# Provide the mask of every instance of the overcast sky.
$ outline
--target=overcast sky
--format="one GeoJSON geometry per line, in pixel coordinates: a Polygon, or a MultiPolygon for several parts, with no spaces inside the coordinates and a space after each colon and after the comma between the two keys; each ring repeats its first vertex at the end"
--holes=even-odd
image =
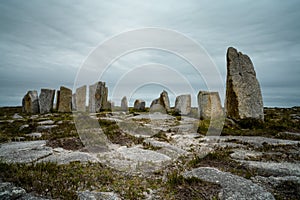
{"type": "MultiPolygon", "coordinates": [[[[291,107],[300,104],[300,22],[300,1],[296,0],[283,1],[275,0],[250,1],[245,0],[217,1],[201,1],[197,0],[181,1],[159,0],[147,1],[135,0],[131,1],[51,0],[2,0],[0,6],[0,106],[20,105],[24,94],[29,90],[40,90],[40,88],[52,88],[57,89],[62,85],[73,88],[76,75],[82,64],[88,56],[97,46],[113,36],[130,30],[148,27],[155,27],[174,30],[194,40],[204,48],[215,64],[225,85],[226,76],[226,61],[225,57],[227,48],[231,46],[250,56],[254,65],[262,90],[265,106],[291,107]]],[[[199,78],[199,85],[191,70],[183,60],[169,53],[152,50],[144,50],[126,55],[112,64],[110,74],[105,77],[109,87],[122,76],[122,69],[128,69],[151,63],[158,63],[162,66],[176,66],[182,76],[192,84],[194,90],[206,89],[199,78]]],[[[136,98],[143,98],[149,102],[158,95],[162,89],[168,90],[171,96],[171,106],[176,94],[172,91],[172,87],[181,87],[175,79],[168,77],[163,73],[158,73],[157,77],[162,80],[169,79],[169,85],[149,84],[139,87],[128,95],[132,102],[136,98]]],[[[148,75],[139,72],[137,79],[148,75]]]]}

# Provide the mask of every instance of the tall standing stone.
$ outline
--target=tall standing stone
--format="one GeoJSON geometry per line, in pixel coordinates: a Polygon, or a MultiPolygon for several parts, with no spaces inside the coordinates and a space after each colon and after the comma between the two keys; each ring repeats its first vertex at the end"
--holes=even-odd
{"type": "Polygon", "coordinates": [[[26,95],[24,97],[22,101],[22,108],[23,112],[28,113],[35,114],[39,113],[39,106],[38,95],[37,91],[33,90],[35,91],[28,91],[26,95]]]}
{"type": "Polygon", "coordinates": [[[72,112],[72,90],[63,86],[60,87],[59,103],[58,108],[58,112],[72,112]]]}
{"type": "Polygon", "coordinates": [[[80,112],[85,112],[86,110],[86,94],[87,86],[85,85],[76,89],[76,105],[77,109],[76,110],[80,112]]]}
{"type": "Polygon", "coordinates": [[[198,107],[200,119],[208,119],[222,117],[223,115],[223,111],[219,94],[218,92],[214,92],[200,91],[198,94],[198,107]]]}
{"type": "Polygon", "coordinates": [[[54,108],[58,111],[59,104],[60,96],[60,90],[57,90],[56,95],[56,108],[54,108]]]}
{"type": "Polygon", "coordinates": [[[168,93],[164,90],[160,95],[160,103],[166,110],[167,111],[169,112],[170,110],[170,103],[168,95],[168,93]]]}
{"type": "Polygon", "coordinates": [[[39,109],[41,114],[43,114],[48,113],[52,111],[54,98],[55,92],[55,90],[47,89],[41,89],[41,92],[39,96],[39,109]]]}
{"type": "Polygon", "coordinates": [[[176,112],[181,115],[186,115],[190,114],[191,110],[191,95],[179,95],[181,96],[177,96],[175,102],[175,112],[176,112]]]}
{"type": "Polygon", "coordinates": [[[138,100],[135,100],[134,104],[134,108],[135,110],[144,111],[145,109],[145,105],[146,105],[144,100],[140,99],[136,99],[138,100]]]}
{"type": "Polygon", "coordinates": [[[226,94],[226,99],[225,106],[227,117],[238,120],[241,119],[252,118],[264,121],[263,103],[261,91],[259,83],[256,77],[256,73],[253,65],[251,60],[248,56],[243,54],[232,47],[229,47],[227,51],[227,71],[226,94]]]}
{"type": "Polygon", "coordinates": [[[124,96],[121,101],[121,110],[124,111],[128,111],[128,101],[126,96],[124,96]]]}
{"type": "Polygon", "coordinates": [[[105,86],[105,82],[98,82],[93,85],[90,85],[89,88],[89,109],[91,113],[99,112],[102,110],[100,109],[105,109],[104,106],[107,105],[108,92],[108,88],[106,87],[105,86]]]}

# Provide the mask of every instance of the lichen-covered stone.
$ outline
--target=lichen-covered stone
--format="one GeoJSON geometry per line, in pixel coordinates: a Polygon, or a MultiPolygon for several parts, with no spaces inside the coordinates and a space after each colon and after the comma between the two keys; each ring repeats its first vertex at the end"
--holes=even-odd
{"type": "Polygon", "coordinates": [[[52,111],[54,98],[55,92],[55,90],[49,89],[41,89],[41,92],[39,96],[39,109],[41,114],[43,114],[48,113],[52,111]]]}
{"type": "Polygon", "coordinates": [[[58,112],[72,112],[72,90],[63,86],[60,87],[59,103],[58,108],[58,112]]]}
{"type": "Polygon", "coordinates": [[[28,113],[34,114],[39,113],[39,104],[38,95],[37,91],[33,90],[35,91],[28,91],[26,95],[24,97],[22,101],[22,108],[23,112],[28,113]]]}

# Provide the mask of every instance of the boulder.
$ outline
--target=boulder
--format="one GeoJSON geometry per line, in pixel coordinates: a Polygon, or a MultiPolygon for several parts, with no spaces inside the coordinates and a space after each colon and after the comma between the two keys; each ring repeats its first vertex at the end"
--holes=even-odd
{"type": "Polygon", "coordinates": [[[176,97],[175,106],[175,112],[176,112],[181,115],[188,115],[191,111],[191,95],[181,95],[176,97]]]}
{"type": "Polygon", "coordinates": [[[144,111],[145,109],[145,101],[140,99],[136,99],[138,100],[135,100],[134,104],[134,108],[135,110],[144,111]]]}
{"type": "Polygon", "coordinates": [[[103,107],[103,106],[107,104],[108,93],[108,89],[109,88],[105,87],[105,82],[98,82],[93,85],[90,85],[89,88],[89,111],[93,113],[98,112],[100,112],[103,107]]]}
{"type": "Polygon", "coordinates": [[[58,112],[72,112],[72,90],[63,86],[61,86],[60,89],[59,101],[58,108],[58,112]]]}
{"type": "Polygon", "coordinates": [[[238,120],[241,119],[252,118],[257,119],[263,121],[264,119],[263,107],[263,103],[261,91],[259,83],[256,77],[256,73],[252,61],[248,56],[243,54],[232,47],[229,47],[227,51],[227,70],[226,93],[226,97],[225,108],[227,117],[238,120]]]}
{"type": "Polygon", "coordinates": [[[76,110],[80,112],[85,112],[86,110],[86,94],[87,86],[85,85],[76,89],[76,110]]]}
{"type": "Polygon", "coordinates": [[[124,111],[128,111],[128,101],[126,96],[124,96],[121,101],[121,110],[124,111]]]}
{"type": "Polygon", "coordinates": [[[40,114],[43,114],[48,113],[52,111],[54,98],[55,92],[55,90],[49,89],[41,89],[41,92],[39,96],[39,106],[40,114]]]}
{"type": "Polygon", "coordinates": [[[24,97],[22,101],[22,108],[23,112],[28,113],[35,114],[39,113],[39,104],[38,95],[37,91],[33,90],[35,91],[28,91],[26,95],[24,97]]]}
{"type": "Polygon", "coordinates": [[[164,91],[159,95],[161,96],[157,99],[153,100],[150,106],[150,110],[152,110],[152,112],[160,112],[165,113],[170,111],[170,104],[168,94],[166,91],[164,91]]]}
{"type": "Polygon", "coordinates": [[[221,105],[221,101],[219,95],[219,93],[217,92],[200,91],[198,94],[198,108],[200,119],[208,119],[222,117],[223,115],[223,110],[221,105]]]}
{"type": "Polygon", "coordinates": [[[153,113],[159,112],[165,114],[167,113],[166,108],[160,104],[154,104],[150,107],[150,111],[148,112],[153,113]]]}

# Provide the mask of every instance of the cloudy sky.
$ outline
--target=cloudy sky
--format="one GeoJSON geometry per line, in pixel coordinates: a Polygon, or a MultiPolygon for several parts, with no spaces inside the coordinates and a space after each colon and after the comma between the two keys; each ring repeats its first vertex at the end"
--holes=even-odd
{"type": "MultiPolygon", "coordinates": [[[[250,1],[245,0],[215,1],[204,1],[194,0],[184,1],[158,0],[148,1],[134,0],[130,1],[54,0],[2,0],[0,4],[0,85],[0,106],[21,105],[22,98],[28,90],[40,90],[40,88],[52,88],[57,89],[62,85],[73,88],[77,76],[82,66],[89,57],[103,42],[121,33],[143,28],[152,27],[173,30],[193,40],[207,52],[219,73],[224,85],[226,77],[226,64],[225,55],[228,47],[232,46],[250,56],[254,64],[258,79],[261,85],[265,106],[291,107],[300,104],[300,22],[300,1],[296,0],[283,1],[275,0],[250,1]]],[[[136,84],[135,80],[142,80],[150,75],[156,77],[156,82],[137,85],[128,95],[131,102],[136,98],[143,98],[148,101],[158,96],[162,89],[168,90],[173,101],[175,96],[182,92],[189,93],[188,87],[183,86],[185,81],[195,91],[207,89],[206,81],[194,75],[192,66],[178,56],[169,52],[150,49],[142,49],[123,56],[111,63],[105,74],[101,79],[107,82],[109,90],[118,83],[124,85],[132,83],[136,84]],[[172,72],[167,72],[170,68],[174,68],[178,76],[172,72]],[[151,74],[152,70],[160,73],[151,74]],[[169,80],[162,83],[158,80],[169,80]],[[123,82],[125,76],[127,81],[123,82]]],[[[218,89],[224,101],[224,87],[218,89]]],[[[103,58],[98,58],[97,62],[101,62],[103,58]]]]}

